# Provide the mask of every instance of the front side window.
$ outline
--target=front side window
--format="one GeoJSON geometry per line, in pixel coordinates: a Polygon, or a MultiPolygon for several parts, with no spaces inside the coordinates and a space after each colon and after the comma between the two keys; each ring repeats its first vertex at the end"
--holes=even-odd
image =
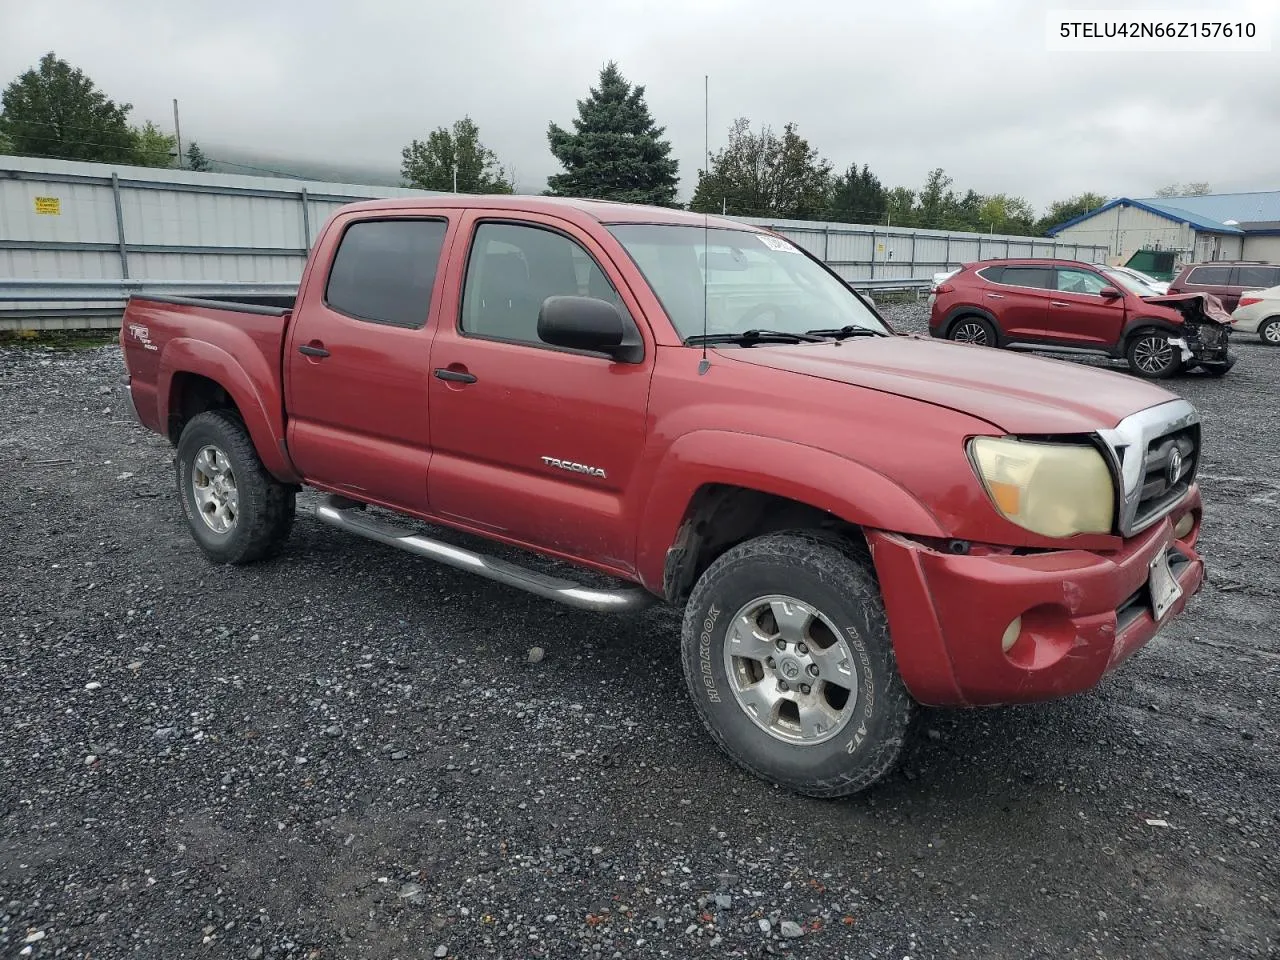
{"type": "Polygon", "coordinates": [[[1130,272],[1118,269],[1105,271],[1107,278],[1113,281],[1114,285],[1122,289],[1126,289],[1143,297],[1159,296],[1160,292],[1138,276],[1130,272]]]}
{"type": "Polygon", "coordinates": [[[628,314],[617,291],[591,255],[575,241],[550,229],[510,223],[483,223],[478,226],[468,261],[462,303],[461,329],[473,336],[528,343],[542,343],[537,332],[538,317],[544,300],[552,296],[583,296],[606,300],[616,306],[625,318],[628,314]]]}
{"type": "Polygon", "coordinates": [[[1280,267],[1256,265],[1254,266],[1242,266],[1238,268],[1238,277],[1237,284],[1250,289],[1265,289],[1280,284],[1280,267]]]}
{"type": "Polygon", "coordinates": [[[1098,295],[1102,289],[1110,284],[1100,276],[1090,271],[1068,268],[1060,268],[1056,270],[1057,290],[1064,292],[1092,295],[1098,295]]]}
{"type": "Polygon", "coordinates": [[[350,225],[344,233],[333,261],[325,292],[325,302],[332,309],[359,320],[420,329],[426,323],[447,224],[444,220],[400,219],[358,221],[350,225]]]}
{"type": "Polygon", "coordinates": [[[709,334],[737,334],[756,328],[797,334],[816,329],[838,329],[848,326],[888,333],[887,329],[848,286],[785,240],[753,231],[690,225],[616,224],[609,227],[645,277],[682,339],[703,333],[705,316],[709,334]]]}

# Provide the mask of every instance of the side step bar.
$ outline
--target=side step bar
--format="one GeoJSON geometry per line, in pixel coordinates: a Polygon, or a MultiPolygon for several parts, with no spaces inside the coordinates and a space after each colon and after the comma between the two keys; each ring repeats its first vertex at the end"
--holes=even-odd
{"type": "MultiPolygon", "coordinates": [[[[315,518],[336,528],[475,574],[578,609],[596,612],[633,612],[657,603],[657,598],[639,586],[608,590],[588,588],[571,581],[553,577],[506,562],[419,535],[357,513],[356,509],[341,509],[326,501],[314,509],[315,518]]],[[[347,503],[339,499],[338,504],[347,503]]]]}

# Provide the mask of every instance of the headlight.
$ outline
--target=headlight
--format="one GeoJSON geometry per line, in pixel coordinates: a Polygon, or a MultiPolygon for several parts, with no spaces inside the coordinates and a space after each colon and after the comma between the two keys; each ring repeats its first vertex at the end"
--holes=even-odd
{"type": "Polygon", "coordinates": [[[1002,515],[1019,526],[1047,537],[1065,537],[1083,533],[1111,533],[1114,518],[1115,496],[1111,473],[1101,453],[1091,446],[1047,443],[978,436],[970,442],[971,458],[993,504],[1002,515]]]}

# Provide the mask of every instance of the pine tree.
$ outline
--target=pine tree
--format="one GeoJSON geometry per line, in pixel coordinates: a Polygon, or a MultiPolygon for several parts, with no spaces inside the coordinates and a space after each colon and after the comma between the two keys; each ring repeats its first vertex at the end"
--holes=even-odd
{"type": "Polygon", "coordinates": [[[197,142],[192,141],[186,153],[186,163],[189,170],[196,172],[204,172],[208,171],[210,167],[210,162],[197,142]]]}
{"type": "Polygon", "coordinates": [[[665,128],[656,126],[644,98],[645,86],[631,86],[612,61],[601,70],[598,87],[591,88],[589,98],[577,101],[578,117],[573,120],[574,132],[570,133],[553,122],[548,127],[550,150],[566,171],[548,178],[548,195],[584,197],[673,207],[678,185],[678,162],[670,157],[671,144],[662,138],[665,128]]]}

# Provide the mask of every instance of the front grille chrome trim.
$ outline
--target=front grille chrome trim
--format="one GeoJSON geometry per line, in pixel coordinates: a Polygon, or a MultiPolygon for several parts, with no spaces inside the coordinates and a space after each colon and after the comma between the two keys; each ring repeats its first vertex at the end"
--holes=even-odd
{"type": "Polygon", "coordinates": [[[1130,537],[1152,526],[1174,509],[1194,481],[1200,463],[1200,448],[1196,448],[1192,469],[1184,477],[1185,487],[1178,496],[1162,500],[1156,509],[1139,517],[1146,459],[1150,445],[1155,440],[1199,424],[1201,415],[1191,403],[1179,398],[1143,410],[1123,419],[1115,428],[1096,431],[1103,442],[1118,480],[1120,497],[1117,514],[1117,529],[1121,536],[1130,537]]]}

